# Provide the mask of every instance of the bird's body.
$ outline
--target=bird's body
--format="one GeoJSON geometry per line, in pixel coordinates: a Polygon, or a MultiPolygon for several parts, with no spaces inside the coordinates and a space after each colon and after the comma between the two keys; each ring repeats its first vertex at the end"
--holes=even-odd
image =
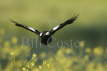
{"type": "Polygon", "coordinates": [[[41,39],[41,43],[46,45],[51,42],[52,42],[52,35],[57,31],[67,25],[72,23],[76,20],[77,16],[75,16],[70,19],[59,25],[48,31],[40,32],[38,30],[34,29],[31,27],[26,26],[18,23],[17,22],[12,20],[13,23],[17,26],[21,27],[30,31],[38,35],[39,35],[40,39],[41,39]]]}
{"type": "Polygon", "coordinates": [[[42,32],[40,33],[41,43],[45,44],[46,45],[51,42],[52,42],[52,37],[51,37],[49,32],[47,31],[42,32]]]}

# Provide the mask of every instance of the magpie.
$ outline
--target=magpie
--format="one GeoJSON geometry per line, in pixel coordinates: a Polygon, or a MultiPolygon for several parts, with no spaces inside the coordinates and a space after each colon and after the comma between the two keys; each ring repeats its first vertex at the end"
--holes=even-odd
{"type": "Polygon", "coordinates": [[[42,44],[46,45],[51,42],[52,42],[52,36],[55,32],[59,30],[65,26],[71,24],[76,20],[78,16],[75,16],[67,20],[59,25],[58,25],[50,30],[49,31],[45,31],[41,32],[36,29],[33,28],[25,25],[23,25],[13,20],[11,20],[12,23],[19,27],[23,28],[32,32],[36,34],[40,37],[40,40],[42,44]]]}

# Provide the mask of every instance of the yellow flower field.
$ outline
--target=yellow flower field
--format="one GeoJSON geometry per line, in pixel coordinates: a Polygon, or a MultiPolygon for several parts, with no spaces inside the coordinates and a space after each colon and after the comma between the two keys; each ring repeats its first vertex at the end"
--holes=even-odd
{"type": "MultiPolygon", "coordinates": [[[[106,71],[107,69],[107,49],[106,47],[98,46],[94,47],[96,48],[86,48],[85,45],[86,43],[84,41],[80,41],[79,44],[79,48],[69,48],[64,46],[58,47],[60,48],[56,51],[58,52],[53,53],[53,54],[49,52],[46,53],[42,52],[39,54],[34,53],[36,52],[31,53],[32,49],[33,48],[23,45],[19,45],[18,42],[18,38],[14,36],[8,41],[4,41],[1,39],[0,38],[0,43],[4,44],[0,46],[0,71],[106,71]],[[38,64],[39,63],[41,64],[38,64]]],[[[0,33],[2,33],[1,30],[0,33]]]]}

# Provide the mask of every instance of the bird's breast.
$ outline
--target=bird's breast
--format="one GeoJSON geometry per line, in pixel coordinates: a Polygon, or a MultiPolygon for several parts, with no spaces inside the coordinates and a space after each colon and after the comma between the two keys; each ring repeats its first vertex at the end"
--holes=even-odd
{"type": "Polygon", "coordinates": [[[52,41],[52,37],[46,36],[42,36],[41,39],[41,43],[46,44],[50,43],[52,41]]]}

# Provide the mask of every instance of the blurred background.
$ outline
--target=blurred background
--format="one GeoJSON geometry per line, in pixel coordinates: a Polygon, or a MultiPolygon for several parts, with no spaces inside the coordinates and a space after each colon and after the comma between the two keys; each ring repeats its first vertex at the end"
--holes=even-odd
{"type": "Polygon", "coordinates": [[[55,34],[54,37],[58,40],[84,40],[88,42],[88,43],[93,45],[97,45],[101,44],[102,45],[106,45],[107,40],[106,35],[107,37],[107,28],[106,30],[107,22],[106,20],[107,16],[107,10],[106,5],[107,7],[107,2],[104,0],[68,0],[64,1],[66,0],[46,0],[45,1],[41,0],[2,0],[4,1],[0,1],[0,29],[6,30],[5,31],[6,35],[4,35],[4,37],[6,40],[10,38],[12,36],[22,37],[25,33],[25,36],[37,38],[35,37],[37,36],[32,33],[23,29],[17,27],[11,24],[11,19],[12,19],[22,24],[24,24],[36,28],[34,29],[38,29],[41,31],[48,30],[57,25],[64,22],[66,20],[70,18],[75,15],[79,14],[78,18],[75,22],[74,24],[67,26],[62,29],[55,34]],[[66,36],[65,34],[66,32],[66,36]]]}
{"type": "MultiPolygon", "coordinates": [[[[106,53],[107,55],[107,48],[105,48],[107,45],[107,19],[106,21],[107,15],[107,1],[105,0],[0,0],[0,71],[16,71],[16,69],[23,69],[23,71],[45,71],[44,67],[48,71],[47,69],[52,65],[54,65],[48,70],[51,71],[72,71],[67,69],[72,68],[73,71],[87,71],[83,69],[85,68],[88,71],[94,71],[96,65],[96,71],[107,71],[103,67],[107,68],[106,62],[107,58],[106,53]],[[76,41],[80,41],[78,45],[82,48],[71,48],[56,48],[52,49],[50,52],[49,48],[28,48],[26,47],[31,47],[33,46],[22,45],[22,40],[25,38],[30,39],[38,39],[38,36],[22,28],[17,27],[12,24],[11,19],[23,24],[30,26],[36,29],[39,29],[39,31],[49,30],[55,26],[60,24],[67,20],[75,15],[79,15],[77,20],[71,25],[65,27],[54,34],[55,41],[69,41],[71,40],[76,41]],[[56,54],[50,53],[55,49],[55,53],[56,54]],[[92,47],[98,47],[98,50],[97,48],[89,49],[92,47]],[[42,65],[37,67],[38,63],[40,65],[42,65]],[[61,69],[57,68],[61,66],[61,69]],[[84,48],[86,47],[91,47],[89,48],[84,48]],[[35,53],[41,53],[39,54],[35,55],[37,54],[35,53]],[[51,59],[46,59],[49,57],[51,59]],[[81,52],[78,51],[82,50],[81,51],[81,52]],[[73,66],[70,65],[74,64],[73,65],[73,66]],[[79,58],[80,60],[77,59],[79,58]]],[[[36,46],[35,41],[33,47],[35,47],[36,46]]],[[[27,42],[25,41],[27,40],[23,41],[23,42],[27,42]]],[[[52,42],[55,43],[57,42],[52,42]]],[[[22,70],[17,70],[20,71],[22,70]]]]}

